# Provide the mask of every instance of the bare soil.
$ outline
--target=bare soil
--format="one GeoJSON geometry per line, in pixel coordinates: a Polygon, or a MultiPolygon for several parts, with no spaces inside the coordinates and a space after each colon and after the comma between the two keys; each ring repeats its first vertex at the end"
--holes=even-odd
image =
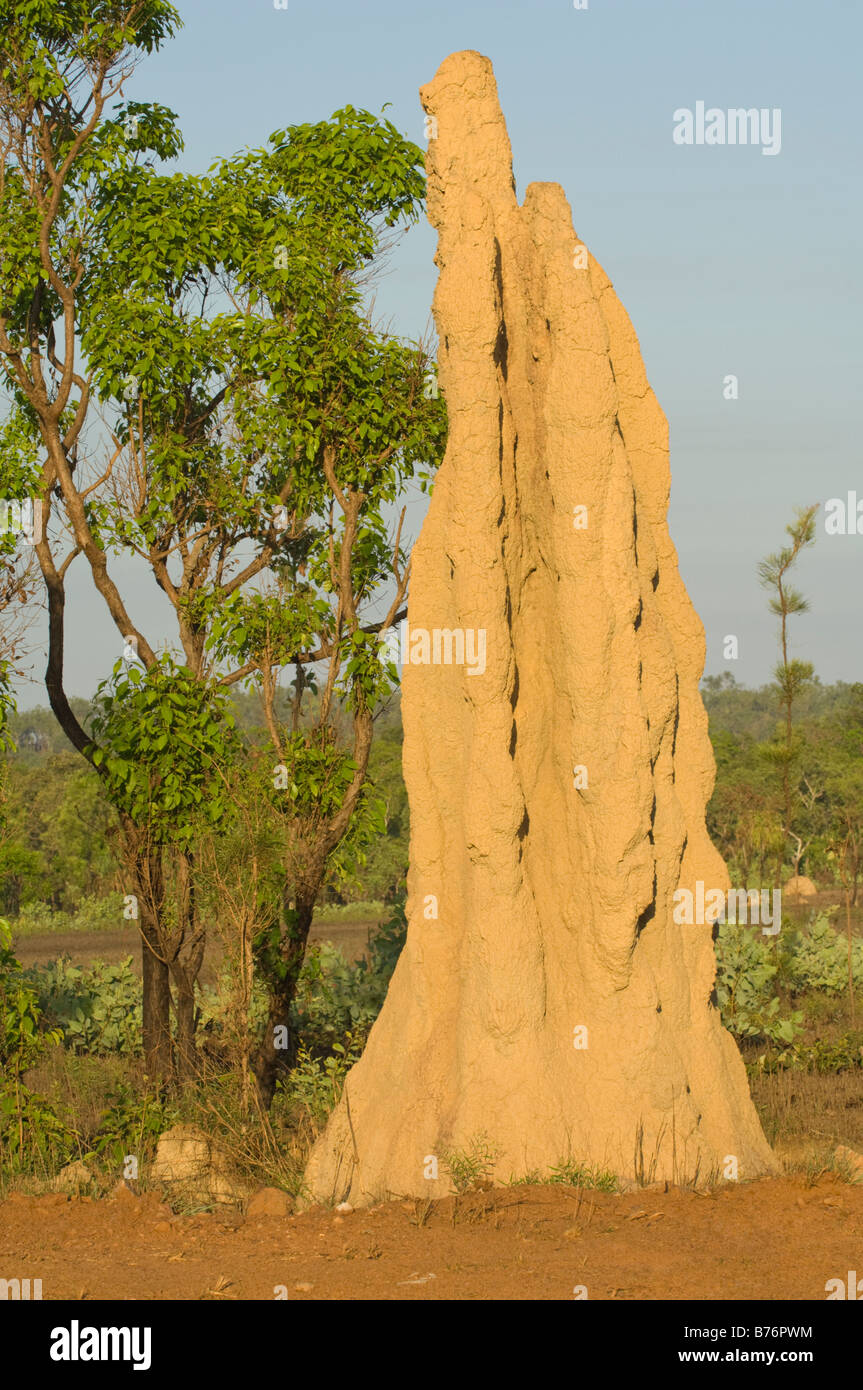
{"type": "Polygon", "coordinates": [[[826,1173],[812,1180],[792,1176],[723,1187],[712,1193],[640,1190],[619,1196],[563,1187],[517,1187],[472,1193],[431,1203],[397,1201],[344,1215],[320,1207],[289,1217],[245,1220],[237,1208],[188,1216],[174,1215],[155,1192],[137,1196],[128,1191],[106,1200],[13,1194],[0,1205],[0,1276],[42,1278],[45,1300],[272,1300],[282,1286],[291,1300],[570,1300],[582,1285],[591,1300],[826,1300],[825,1282],[863,1268],[863,1188],[826,1173]]]}
{"type": "MultiPolygon", "coordinates": [[[[132,956],[134,971],[141,975],[141,935],[134,923],[124,928],[113,931],[87,932],[57,932],[15,936],[14,941],[15,954],[25,967],[50,963],[62,956],[69,956],[73,965],[84,966],[97,959],[113,963],[132,956]]],[[[309,942],[328,941],[341,949],[349,962],[353,962],[366,952],[370,932],[375,930],[378,921],[341,923],[315,923],[310,931],[309,942]]],[[[216,978],[220,953],[218,943],[209,942],[201,977],[203,984],[213,984],[216,978]]]]}

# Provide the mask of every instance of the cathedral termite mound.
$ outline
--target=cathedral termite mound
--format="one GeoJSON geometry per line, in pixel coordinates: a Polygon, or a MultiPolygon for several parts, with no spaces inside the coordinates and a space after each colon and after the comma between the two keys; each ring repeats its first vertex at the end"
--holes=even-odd
{"type": "Polygon", "coordinates": [[[744,1065],[712,999],[715,966],[711,923],[675,926],[672,901],[677,887],[728,888],[728,874],[704,827],[715,767],[698,685],[704,662],[704,631],[684,589],[666,522],[670,483],[667,422],[647,382],[636,335],[604,271],[578,238],[562,188],[532,183],[517,202],[509,143],[489,60],[468,51],[450,56],[420,96],[429,119],[428,214],[439,235],[434,309],[439,338],[439,377],[451,421],[448,446],[413,559],[403,687],[404,769],[411,809],[408,934],[383,1010],[307,1167],[310,1197],[363,1204],[392,1194],[444,1195],[471,1165],[501,1182],[570,1162],[611,1171],[624,1181],[747,1178],[776,1168],[749,1095],[744,1065]]]}

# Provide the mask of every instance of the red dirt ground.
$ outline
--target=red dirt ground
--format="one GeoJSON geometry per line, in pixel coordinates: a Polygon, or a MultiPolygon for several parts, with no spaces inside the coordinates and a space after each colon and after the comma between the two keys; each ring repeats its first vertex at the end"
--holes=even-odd
{"type": "Polygon", "coordinates": [[[290,1217],[245,1220],[237,1209],[178,1217],[153,1192],[139,1198],[128,1191],[106,1200],[13,1194],[0,1205],[0,1277],[42,1278],[44,1300],[270,1300],[283,1285],[290,1300],[569,1300],[584,1285],[591,1300],[826,1300],[825,1282],[863,1268],[863,1185],[850,1185],[827,1172],[813,1182],[797,1176],[726,1186],[711,1194],[641,1190],[619,1196],[559,1187],[519,1187],[472,1193],[430,1204],[398,1201],[341,1216],[321,1207],[290,1217]]]}

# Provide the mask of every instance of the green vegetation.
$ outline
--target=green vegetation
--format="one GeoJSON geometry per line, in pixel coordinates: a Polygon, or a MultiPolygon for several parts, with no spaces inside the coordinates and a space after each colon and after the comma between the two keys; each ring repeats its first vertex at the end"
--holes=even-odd
{"type": "Polygon", "coordinates": [[[450,1176],[456,1192],[460,1194],[480,1189],[489,1184],[498,1152],[485,1134],[473,1135],[465,1148],[448,1150],[441,1155],[441,1159],[450,1176]]]}
{"type": "Polygon", "coordinates": [[[775,727],[776,687],[748,690],[738,686],[728,671],[719,677],[707,677],[702,686],[717,765],[715,790],[707,812],[708,830],[726,859],[735,882],[746,887],[778,886],[796,867],[821,885],[843,891],[848,877],[852,906],[856,906],[860,867],[856,850],[863,827],[863,684],[823,686],[816,677],[796,701],[795,745],[796,779],[793,785],[793,821],[804,848],[798,860],[796,844],[783,835],[784,791],[777,779],[771,734],[775,727]],[[844,867],[840,851],[847,837],[849,841],[844,867]]]}
{"type": "Polygon", "coordinates": [[[45,1163],[63,1153],[67,1137],[65,1126],[48,1100],[33,1090],[28,1080],[28,1074],[49,1049],[61,1041],[61,1031],[44,1027],[36,991],[24,976],[11,948],[11,936],[7,923],[0,918],[0,1151],[5,1165],[15,1172],[36,1160],[45,1163]]]}

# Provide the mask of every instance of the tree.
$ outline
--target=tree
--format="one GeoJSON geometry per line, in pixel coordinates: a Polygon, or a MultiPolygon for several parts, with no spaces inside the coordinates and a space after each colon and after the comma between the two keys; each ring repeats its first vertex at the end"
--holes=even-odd
{"type": "Polygon", "coordinates": [[[138,408],[115,431],[116,448],[126,444],[130,465],[102,525],[147,561],[176,610],[187,666],[203,679],[216,663],[224,684],[251,677],[258,683],[277,763],[292,762],[291,787],[309,779],[315,811],[306,816],[302,798],[282,798],[292,826],[284,908],[275,956],[271,946],[258,957],[271,994],[271,1015],[256,1072],[265,1100],[293,1054],[275,1043],[284,1038],[314,905],[330,862],[360,811],[376,702],[389,688],[378,653],[379,633],[403,616],[409,571],[401,544],[404,510],[392,533],[387,511],[419,469],[432,467],[441,450],[446,422],[442,402],[424,391],[428,354],[374,330],[361,299],[360,282],[379,250],[384,228],[415,214],[422,189],[418,151],[387,123],[347,107],[330,121],[273,134],[268,147],[217,166],[207,181],[154,179],[124,166],[104,194],[108,243],[83,334],[103,397],[120,399],[125,363],[115,344],[140,342],[148,354],[133,365],[138,408]],[[288,751],[274,711],[279,679],[288,668],[295,672],[288,751]],[[302,716],[306,694],[317,694],[316,665],[326,663],[313,735],[302,716]],[[351,753],[340,748],[335,726],[338,695],[351,715],[351,753]],[[113,208],[134,198],[135,228],[118,233],[113,208]],[[206,319],[205,302],[226,291],[234,311],[206,319]],[[157,225],[169,249],[161,261],[149,251],[157,225]],[[327,816],[320,818],[323,762],[329,765],[327,816]],[[115,267],[127,277],[117,288],[115,267]]]}
{"type": "MultiPolygon", "coordinates": [[[[423,392],[428,354],[373,330],[363,303],[362,282],[391,229],[416,217],[423,190],[420,151],[386,122],[348,107],[329,121],[274,133],[267,147],[221,163],[205,179],[155,173],[144,157],[173,158],[182,144],[171,112],[139,102],[106,111],[138,56],[158,46],[179,23],[172,6],[155,2],[126,8],[73,6],[60,22],[49,5],[5,5],[10,31],[3,74],[4,184],[0,221],[9,251],[0,275],[0,344],[13,397],[17,448],[12,457],[42,498],[47,531],[37,550],[49,607],[48,692],[53,711],[76,749],[95,763],[95,746],[71,708],[63,683],[65,580],[70,565],[82,555],[120,636],[150,673],[159,661],[110,572],[117,552],[139,555],[174,608],[185,670],[206,687],[216,673],[223,685],[258,676],[266,704],[283,669],[295,669],[298,708],[320,662],[330,662],[324,707],[328,714],[342,667],[353,704],[353,767],[299,890],[305,922],[309,894],[359,809],[371,735],[374,647],[380,628],[402,616],[407,579],[399,522],[393,539],[387,511],[416,472],[437,461],[445,429],[443,403],[423,392]],[[53,325],[62,320],[62,358],[53,325]],[[268,636],[259,649],[264,611],[268,636]]],[[[153,919],[151,940],[142,922],[145,992],[160,1020],[153,1035],[167,1033],[168,974],[163,927],[153,919]]],[[[165,846],[130,823],[127,843],[137,879],[159,885],[165,846]]],[[[280,933],[292,973],[307,927],[280,933]]],[[[280,1059],[271,1055],[262,1070],[261,1086],[271,1093],[280,1059]]],[[[332,725],[325,718],[317,737],[332,742],[332,725]]],[[[284,1016],[285,988],[279,982],[276,1014],[284,1016]]]]}
{"type": "MultiPolygon", "coordinates": [[[[69,704],[63,682],[65,586],[67,570],[78,554],[85,554],[95,583],[122,633],[137,632],[108,569],[108,558],[90,524],[86,497],[73,482],[83,431],[92,409],[91,378],[76,368],[76,336],[80,328],[78,298],[88,268],[87,251],[93,235],[95,188],[107,154],[97,134],[106,126],[105,110],[142,54],[154,51],[180,24],[176,9],[162,0],[71,0],[60,9],[50,0],[4,0],[0,5],[0,237],[4,248],[0,271],[0,355],[12,408],[6,427],[2,464],[4,492],[11,472],[41,504],[43,531],[35,546],[48,603],[49,647],[45,682],[53,712],[75,748],[92,761],[89,738],[69,704]],[[55,556],[58,528],[67,552],[58,565],[55,556]],[[60,525],[51,536],[52,512],[60,511],[60,525]]],[[[167,972],[144,941],[142,948],[145,996],[164,1014],[168,1003],[167,972]]],[[[156,659],[148,643],[140,636],[141,653],[150,664],[156,659]]],[[[171,152],[163,139],[160,153],[171,152]]]]}
{"type": "Polygon", "coordinates": [[[31,752],[28,737],[39,737],[28,727],[21,733],[21,717],[13,722],[19,748],[9,764],[8,795],[8,843],[0,853],[3,862],[2,911],[13,915],[27,902],[46,903],[58,911],[75,910],[83,898],[103,895],[118,885],[112,881],[116,868],[109,843],[116,819],[104,795],[99,776],[73,751],[31,752]],[[3,852],[15,855],[18,868],[17,881],[3,852]],[[25,878],[19,876],[28,864],[25,878]]]}
{"type": "Polygon", "coordinates": [[[798,842],[794,863],[794,872],[796,876],[803,854],[803,841],[795,836],[792,824],[792,771],[796,755],[793,726],[793,709],[796,698],[813,676],[815,668],[809,663],[789,658],[788,618],[808,611],[808,604],[801,593],[789,585],[788,574],[803,549],[813,544],[815,539],[815,518],[819,507],[815,505],[797,510],[795,520],[786,527],[791,543],[758,564],[758,575],[762,586],[771,591],[770,610],[780,618],[780,641],[781,660],[773,670],[778,689],[780,706],[784,716],[784,737],[781,745],[774,747],[773,754],[781,770],[784,823],[784,834],[798,842]]]}
{"type": "MultiPolygon", "coordinates": [[[[32,597],[35,584],[35,566],[31,546],[39,522],[29,501],[22,496],[21,478],[12,470],[0,472],[0,835],[5,833],[7,788],[7,755],[15,746],[9,727],[9,720],[16,707],[12,685],[13,677],[23,674],[21,663],[27,646],[28,602],[32,597]]],[[[0,459],[3,451],[5,430],[0,426],[0,459]]],[[[0,839],[0,853],[4,843],[0,839]]]]}
{"type": "Polygon", "coordinates": [[[308,765],[295,762],[292,785],[308,774],[316,797],[315,758],[333,756],[346,765],[334,728],[336,696],[341,692],[351,709],[353,752],[326,825],[314,817],[315,831],[288,798],[285,808],[297,823],[285,867],[290,882],[276,959],[269,949],[259,957],[271,994],[271,1019],[256,1070],[264,1099],[271,1100],[276,1073],[292,1062],[273,1041],[284,1036],[314,907],[331,856],[344,840],[359,805],[371,743],[374,702],[387,691],[377,650],[379,632],[403,616],[408,574],[401,542],[403,511],[392,538],[385,511],[420,467],[435,463],[445,433],[442,403],[424,393],[427,354],[374,331],[362,304],[358,281],[380,245],[380,229],[414,208],[422,186],[415,167],[421,154],[386,123],[349,108],[331,121],[274,134],[269,149],[220,165],[208,180],[154,178],[124,165],[105,182],[106,238],[82,330],[100,395],[127,412],[114,429],[115,454],[125,453],[126,471],[113,470],[113,497],[100,513],[100,534],[143,557],[175,608],[187,668],[203,681],[218,666],[223,684],[256,676],[278,764],[286,754],[274,712],[278,682],[286,666],[295,670],[291,738],[301,743],[303,696],[317,691],[314,666],[326,660],[329,669],[316,715],[318,746],[308,765]],[[148,355],[134,361],[135,410],[121,401],[128,375],[116,344],[140,343],[148,355]],[[234,312],[206,319],[206,301],[227,290],[234,312]],[[113,210],[120,203],[136,207],[135,228],[118,230],[113,210]],[[334,202],[333,173],[342,166],[355,172],[334,202]],[[157,225],[167,248],[160,260],[150,250],[157,225]],[[390,578],[393,582],[383,617],[372,615],[390,578]]]}
{"type": "MultiPolygon", "coordinates": [[[[176,1045],[179,1077],[187,1082],[195,1073],[195,987],[205,948],[205,933],[194,893],[195,844],[202,830],[218,826],[227,809],[223,786],[213,773],[229,764],[236,755],[233,718],[226,706],[225,691],[202,685],[187,668],[177,667],[167,656],[144,672],[137,666],[128,671],[118,662],[112,681],[100,687],[92,727],[97,740],[92,749],[93,764],[104,771],[110,800],[118,808],[128,863],[148,869],[135,877],[135,904],[173,982],[177,1029],[176,1045]],[[174,852],[166,863],[165,846],[174,852]]],[[[149,1054],[163,1056],[171,1044],[168,1036],[147,1038],[149,1054]]]]}

